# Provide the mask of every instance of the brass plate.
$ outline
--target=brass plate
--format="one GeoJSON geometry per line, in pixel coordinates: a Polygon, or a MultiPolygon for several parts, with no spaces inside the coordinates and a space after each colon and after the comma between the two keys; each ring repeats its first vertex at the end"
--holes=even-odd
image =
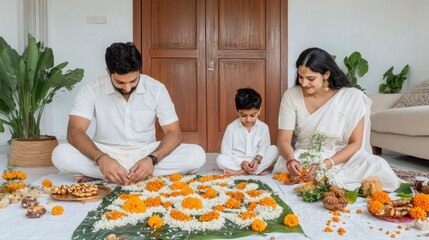
{"type": "Polygon", "coordinates": [[[51,198],[58,201],[79,201],[83,203],[87,202],[91,202],[100,200],[102,198],[107,196],[111,193],[112,189],[111,188],[104,185],[97,185],[98,187],[98,191],[97,195],[92,196],[88,197],[77,197],[70,194],[63,194],[65,195],[58,194],[54,194],[50,193],[51,198]]]}

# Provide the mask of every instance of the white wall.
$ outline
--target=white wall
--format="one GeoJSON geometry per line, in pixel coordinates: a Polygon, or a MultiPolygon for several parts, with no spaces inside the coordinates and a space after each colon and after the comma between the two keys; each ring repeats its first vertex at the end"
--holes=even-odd
{"type": "Polygon", "coordinates": [[[293,86],[296,72],[295,62],[299,54],[308,47],[319,47],[337,56],[336,60],[340,67],[345,70],[343,58],[358,50],[369,63],[369,71],[364,77],[358,79],[358,83],[365,88],[367,93],[377,93],[379,84],[383,82],[382,76],[387,69],[394,65],[394,73],[399,72],[406,63],[410,65],[409,77],[404,84],[404,91],[414,84],[422,77],[429,74],[428,66],[425,60],[429,55],[429,46],[428,42],[429,32],[427,25],[429,21],[429,1],[421,0],[330,0],[289,0],[288,11],[288,38],[288,44],[289,85],[293,86]]]}
{"type": "MultiPolygon", "coordinates": [[[[309,47],[318,46],[337,56],[337,62],[345,70],[342,59],[355,51],[360,51],[369,63],[369,72],[357,82],[365,88],[367,93],[374,93],[378,91],[378,86],[382,81],[382,75],[390,66],[394,66],[397,73],[405,64],[410,64],[410,75],[403,88],[407,89],[422,77],[429,74],[427,59],[429,55],[429,31],[426,25],[429,21],[429,1],[425,0],[311,0],[289,0],[288,12],[289,86],[293,86],[295,77],[295,61],[301,51],[309,47]]],[[[61,139],[65,138],[68,117],[75,95],[83,85],[105,72],[104,56],[105,48],[113,42],[120,41],[132,41],[132,0],[48,0],[48,16],[49,46],[53,48],[56,62],[69,61],[68,69],[79,67],[85,70],[84,78],[71,93],[66,92],[58,94],[54,102],[46,108],[42,129],[44,133],[54,135],[61,139]],[[107,24],[86,24],[87,16],[107,16],[107,24]]],[[[22,0],[0,0],[0,33],[12,46],[22,50],[22,0]]],[[[0,144],[4,144],[10,137],[9,133],[0,134],[0,144]]]]}

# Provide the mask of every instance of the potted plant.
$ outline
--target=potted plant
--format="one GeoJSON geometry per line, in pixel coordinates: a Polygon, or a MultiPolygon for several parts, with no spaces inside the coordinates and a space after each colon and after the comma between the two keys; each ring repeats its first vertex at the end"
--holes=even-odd
{"type": "Polygon", "coordinates": [[[399,72],[401,73],[394,74],[393,71],[394,67],[393,66],[386,71],[383,75],[383,79],[385,80],[385,83],[381,83],[379,86],[379,93],[388,93],[386,94],[398,93],[402,90],[403,82],[407,79],[407,75],[409,70],[409,66],[408,64],[404,66],[404,68],[399,72]]]}
{"type": "Polygon", "coordinates": [[[70,91],[76,83],[80,82],[83,77],[84,70],[78,68],[73,70],[63,71],[68,62],[64,62],[54,66],[54,56],[51,48],[44,48],[41,42],[36,42],[34,37],[28,34],[28,44],[22,55],[18,54],[16,50],[10,47],[2,37],[0,37],[0,132],[5,132],[5,126],[9,127],[12,136],[11,147],[9,158],[9,164],[23,167],[40,166],[47,166],[52,165],[51,158],[51,154],[53,149],[58,143],[54,136],[44,136],[40,134],[40,124],[42,115],[46,105],[52,102],[55,95],[61,90],[66,89],[70,91]]]}
{"type": "Polygon", "coordinates": [[[344,58],[344,63],[348,71],[346,75],[348,80],[350,81],[353,86],[354,87],[364,91],[365,89],[360,86],[357,82],[357,78],[356,75],[359,77],[363,77],[368,71],[368,63],[366,59],[362,58],[360,52],[356,51],[349,56],[344,58]]]}

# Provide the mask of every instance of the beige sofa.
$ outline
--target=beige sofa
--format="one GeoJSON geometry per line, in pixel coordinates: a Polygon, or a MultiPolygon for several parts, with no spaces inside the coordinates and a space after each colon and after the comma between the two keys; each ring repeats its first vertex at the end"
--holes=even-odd
{"type": "Polygon", "coordinates": [[[396,152],[429,160],[429,105],[412,107],[397,108],[393,108],[403,94],[373,94],[369,96],[373,102],[371,109],[371,128],[370,141],[374,154],[381,154],[382,149],[387,149],[396,152]]]}

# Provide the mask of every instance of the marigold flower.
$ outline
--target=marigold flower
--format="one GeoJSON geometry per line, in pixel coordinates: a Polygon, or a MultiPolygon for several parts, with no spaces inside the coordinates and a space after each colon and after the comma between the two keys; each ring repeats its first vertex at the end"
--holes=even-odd
{"type": "Polygon", "coordinates": [[[262,190],[249,190],[251,191],[247,191],[247,195],[249,195],[251,197],[257,197],[261,195],[264,191],[262,190]]]}
{"type": "Polygon", "coordinates": [[[192,217],[178,210],[172,210],[170,213],[170,217],[176,220],[181,221],[191,221],[192,219],[192,217]]]}
{"type": "Polygon", "coordinates": [[[205,213],[199,217],[199,221],[202,222],[208,222],[218,219],[220,215],[218,211],[211,211],[206,213],[205,213]]]}
{"type": "Polygon", "coordinates": [[[170,189],[171,187],[171,190],[181,190],[185,187],[188,187],[188,184],[185,182],[181,182],[177,181],[179,182],[175,182],[171,185],[170,189]]]}
{"type": "Polygon", "coordinates": [[[236,199],[237,201],[242,202],[244,198],[244,193],[240,192],[229,191],[225,193],[227,194],[225,195],[227,195],[232,198],[236,199]]]}
{"type": "Polygon", "coordinates": [[[44,179],[42,182],[42,186],[45,187],[49,188],[50,187],[52,186],[52,182],[48,179],[44,179]]]}
{"type": "Polygon", "coordinates": [[[126,200],[132,197],[138,197],[143,195],[141,194],[120,194],[119,197],[120,199],[125,200],[126,200]]]}
{"type": "Polygon", "coordinates": [[[283,221],[284,225],[285,225],[292,228],[292,227],[296,227],[299,223],[299,219],[296,215],[292,214],[287,214],[284,219],[283,221]]]}
{"type": "Polygon", "coordinates": [[[429,210],[429,195],[422,193],[418,193],[420,194],[416,194],[413,198],[413,203],[414,207],[419,207],[425,211],[428,212],[429,210]]]}
{"type": "Polygon", "coordinates": [[[272,198],[270,197],[266,197],[262,199],[258,202],[258,203],[263,206],[265,206],[275,208],[277,205],[276,201],[272,198]]]}
{"type": "Polygon", "coordinates": [[[368,204],[368,211],[372,213],[372,214],[376,214],[384,209],[384,204],[379,201],[372,200],[368,202],[369,206],[368,204]]]}
{"type": "Polygon", "coordinates": [[[166,209],[172,206],[172,202],[170,201],[168,201],[164,203],[163,206],[165,209],[166,209]]]}
{"type": "Polygon", "coordinates": [[[225,176],[219,175],[211,175],[207,176],[203,176],[198,179],[199,182],[204,182],[216,180],[223,179],[225,178],[225,176]]]}
{"type": "Polygon", "coordinates": [[[226,202],[225,206],[228,208],[239,208],[241,204],[240,202],[233,198],[231,198],[226,202]]]}
{"type": "Polygon", "coordinates": [[[148,220],[148,223],[149,227],[154,228],[159,228],[163,226],[163,222],[162,218],[157,215],[153,215],[155,216],[151,216],[148,220]]]}
{"type": "Polygon", "coordinates": [[[27,175],[26,173],[19,171],[7,171],[9,172],[5,172],[2,176],[3,179],[7,181],[14,180],[22,180],[26,179],[27,175]]]}
{"type": "Polygon", "coordinates": [[[409,210],[409,212],[410,216],[415,219],[419,219],[422,220],[426,219],[427,213],[422,208],[418,207],[414,207],[409,210]]]}
{"type": "Polygon", "coordinates": [[[149,191],[153,191],[151,192],[159,191],[163,186],[164,188],[165,183],[164,181],[156,179],[157,180],[152,180],[147,183],[146,188],[149,191]]]}
{"type": "Polygon", "coordinates": [[[26,184],[23,182],[11,182],[7,183],[4,191],[12,193],[15,193],[18,189],[22,189],[26,187],[26,184]]]}
{"type": "Polygon", "coordinates": [[[274,179],[281,182],[286,183],[284,184],[290,183],[290,179],[289,178],[288,173],[280,173],[275,175],[274,174],[273,179],[274,179]]]}
{"type": "Polygon", "coordinates": [[[254,212],[250,211],[246,211],[248,212],[241,213],[237,215],[237,217],[243,220],[251,219],[257,217],[257,216],[254,212]]]}
{"type": "Polygon", "coordinates": [[[170,176],[170,181],[175,182],[180,181],[183,177],[181,174],[175,173],[171,175],[170,176]]]}
{"type": "Polygon", "coordinates": [[[114,210],[114,211],[105,212],[104,215],[105,218],[109,220],[116,220],[121,218],[127,215],[123,212],[119,212],[121,211],[114,210]]]}
{"type": "Polygon", "coordinates": [[[341,235],[341,236],[345,234],[346,232],[344,228],[339,228],[338,231],[339,235],[341,235]]]}
{"type": "Polygon", "coordinates": [[[237,184],[236,188],[240,190],[241,190],[245,189],[248,184],[247,182],[239,182],[241,183],[237,184]]]}
{"type": "Polygon", "coordinates": [[[121,208],[127,212],[134,213],[142,213],[146,212],[147,207],[144,201],[137,197],[132,197],[128,199],[127,199],[121,208]]]}
{"type": "Polygon", "coordinates": [[[202,201],[200,199],[192,197],[186,197],[188,198],[184,198],[182,202],[182,207],[188,209],[202,209],[203,207],[202,201]]]}
{"type": "Polygon", "coordinates": [[[256,208],[257,204],[256,202],[250,202],[246,209],[248,211],[252,211],[256,208]]]}
{"type": "Polygon", "coordinates": [[[333,222],[340,222],[340,220],[337,216],[333,216],[335,217],[332,217],[333,222]]]}
{"type": "Polygon", "coordinates": [[[212,208],[217,211],[222,212],[224,211],[224,207],[221,205],[217,205],[212,208]]]}
{"type": "Polygon", "coordinates": [[[156,196],[155,198],[150,198],[152,197],[147,198],[145,202],[148,207],[156,207],[161,205],[162,204],[162,200],[161,200],[160,196],[156,196]]]}
{"type": "Polygon", "coordinates": [[[217,191],[214,189],[210,187],[208,187],[205,191],[205,192],[201,194],[202,197],[207,199],[211,199],[217,197],[217,191]]]}
{"type": "Polygon", "coordinates": [[[187,186],[183,188],[182,187],[181,193],[180,191],[181,195],[186,196],[194,193],[193,189],[191,187],[187,186]]]}
{"type": "Polygon", "coordinates": [[[222,187],[226,187],[227,185],[227,183],[220,183],[219,186],[222,187]]]}
{"type": "Polygon", "coordinates": [[[372,194],[371,199],[377,201],[381,202],[383,204],[391,201],[391,198],[390,197],[386,192],[382,191],[377,191],[372,194]]]}
{"type": "Polygon", "coordinates": [[[52,215],[56,216],[61,215],[62,215],[64,210],[62,206],[56,205],[58,206],[54,206],[51,211],[52,215]]]}
{"type": "Polygon", "coordinates": [[[252,230],[258,232],[263,232],[265,229],[267,224],[262,219],[258,219],[252,222],[252,230]]]}
{"type": "Polygon", "coordinates": [[[326,232],[333,232],[333,230],[329,227],[327,227],[323,230],[326,232]]]}
{"type": "Polygon", "coordinates": [[[362,211],[361,209],[357,209],[356,212],[357,213],[359,214],[363,212],[362,211]]]}

